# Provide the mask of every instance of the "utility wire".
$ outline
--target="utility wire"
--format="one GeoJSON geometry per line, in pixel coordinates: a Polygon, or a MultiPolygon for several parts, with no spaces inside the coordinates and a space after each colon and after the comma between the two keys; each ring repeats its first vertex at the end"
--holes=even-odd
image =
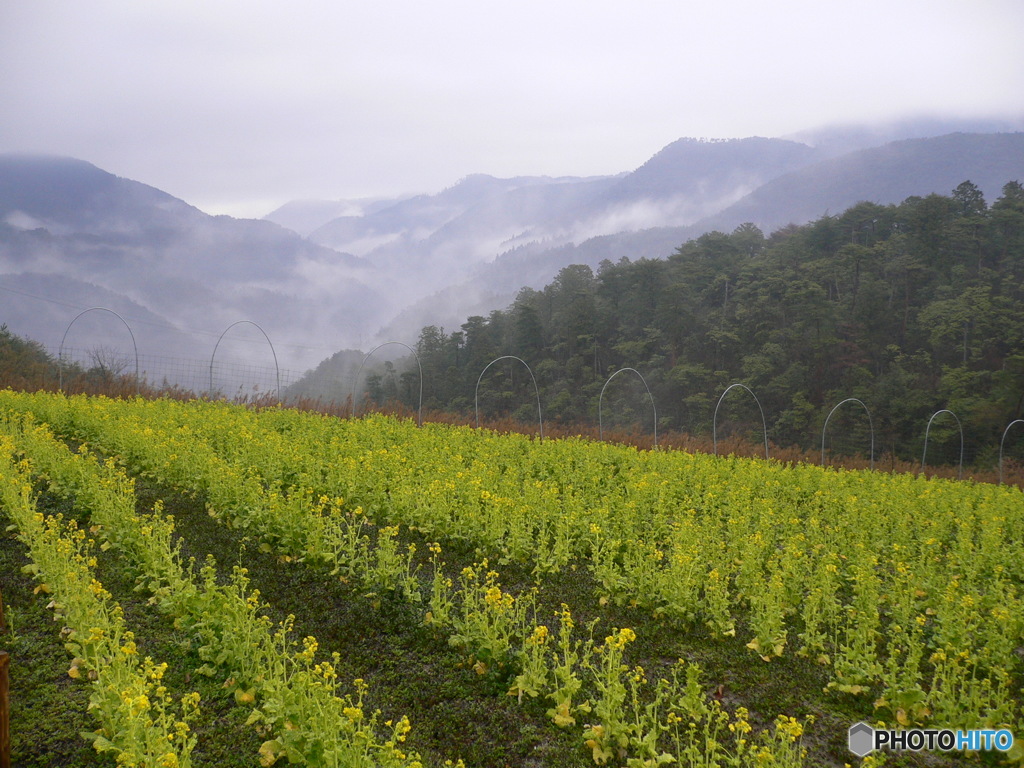
{"type": "MultiPolygon", "coordinates": [[[[213,338],[219,338],[222,334],[202,330],[186,329],[162,323],[126,316],[125,320],[129,320],[133,323],[174,331],[178,333],[213,338]]],[[[85,310],[92,308],[37,295],[24,291],[0,285],[0,290],[10,293],[72,309],[85,310]]],[[[327,351],[333,353],[339,351],[330,347],[316,347],[291,343],[281,343],[280,346],[298,350],[315,351],[327,351]]],[[[250,341],[263,344],[263,340],[252,339],[254,340],[241,339],[241,341],[250,341]]]]}

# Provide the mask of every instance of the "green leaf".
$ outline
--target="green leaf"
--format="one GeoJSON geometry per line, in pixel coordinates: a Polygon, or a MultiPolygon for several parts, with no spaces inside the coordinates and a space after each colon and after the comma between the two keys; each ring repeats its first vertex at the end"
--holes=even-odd
{"type": "Polygon", "coordinates": [[[245,722],[245,726],[249,726],[255,724],[264,720],[264,715],[262,711],[258,708],[254,708],[245,722]]]}
{"type": "Polygon", "coordinates": [[[87,732],[83,731],[79,733],[84,740],[91,741],[94,748],[97,752],[116,751],[121,751],[115,744],[105,737],[95,732],[87,732]]]}

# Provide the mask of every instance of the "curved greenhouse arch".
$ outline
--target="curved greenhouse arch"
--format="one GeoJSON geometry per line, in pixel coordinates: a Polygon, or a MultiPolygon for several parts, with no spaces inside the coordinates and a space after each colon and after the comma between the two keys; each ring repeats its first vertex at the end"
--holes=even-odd
{"type": "Polygon", "coordinates": [[[222,332],[215,345],[210,362],[210,392],[212,397],[213,389],[213,375],[214,359],[220,343],[229,330],[238,325],[243,324],[249,324],[257,328],[265,338],[269,345],[275,362],[276,380],[276,394],[279,401],[280,399],[280,371],[275,349],[269,337],[262,327],[250,320],[240,320],[231,324],[222,332]]]}
{"type": "Polygon", "coordinates": [[[352,409],[352,416],[355,417],[356,413],[356,407],[355,390],[358,385],[359,379],[359,375],[363,369],[368,358],[381,348],[390,345],[396,345],[401,346],[408,350],[412,353],[417,363],[419,376],[419,399],[417,423],[418,427],[422,425],[423,383],[423,375],[422,368],[419,357],[415,350],[406,343],[395,341],[386,341],[376,346],[366,354],[356,372],[354,377],[351,395],[352,409]]]}
{"type": "Polygon", "coordinates": [[[128,331],[132,341],[135,358],[135,374],[136,394],[138,395],[140,391],[139,355],[135,338],[130,326],[124,318],[114,310],[104,307],[96,306],[82,311],[72,319],[65,330],[60,343],[58,354],[59,386],[59,390],[63,390],[63,350],[66,337],[72,326],[78,319],[89,312],[98,310],[108,312],[118,318],[124,325],[128,331]]]}
{"type": "Polygon", "coordinates": [[[753,398],[759,410],[762,420],[764,439],[765,457],[769,459],[769,454],[766,422],[763,409],[758,399],[752,390],[744,384],[740,383],[735,383],[728,386],[723,392],[719,399],[714,412],[713,423],[713,437],[714,455],[717,455],[717,419],[719,408],[727,393],[734,388],[740,387],[746,390],[753,398]]]}
{"type": "Polygon", "coordinates": [[[603,424],[602,403],[605,390],[615,376],[626,371],[630,371],[634,373],[639,377],[645,388],[650,399],[652,407],[654,420],[654,447],[657,448],[657,412],[655,402],[653,396],[645,379],[636,369],[629,367],[625,367],[613,372],[608,378],[603,386],[599,396],[599,439],[603,441],[603,424]]]}
{"type": "Polygon", "coordinates": [[[479,414],[479,390],[480,384],[484,375],[489,368],[496,363],[508,359],[515,360],[523,364],[526,368],[531,378],[535,391],[537,406],[540,435],[540,440],[543,441],[543,424],[540,399],[538,386],[532,370],[526,362],[517,356],[511,355],[506,355],[497,358],[488,363],[481,372],[478,378],[475,389],[474,398],[476,426],[478,430],[480,425],[479,414]]]}
{"type": "Polygon", "coordinates": [[[1015,419],[1009,423],[1005,429],[1000,442],[999,461],[999,484],[1003,484],[1003,463],[1004,445],[1007,434],[1012,427],[1017,424],[1024,424],[1024,419],[1015,419]]]}
{"type": "Polygon", "coordinates": [[[822,429],[821,456],[821,465],[824,466],[825,460],[825,442],[827,426],[832,415],[843,405],[851,402],[860,404],[864,409],[868,417],[870,432],[870,468],[874,469],[875,436],[873,424],[870,411],[864,402],[857,398],[850,397],[843,400],[833,407],[826,418],[822,429]]]}
{"type": "Polygon", "coordinates": [[[922,473],[925,468],[929,433],[933,420],[942,413],[948,413],[953,417],[957,424],[960,435],[960,451],[959,460],[958,479],[962,479],[963,460],[964,452],[964,435],[962,425],[958,417],[951,410],[945,409],[941,409],[933,414],[930,418],[927,425],[925,434],[924,447],[922,456],[921,467],[922,473]]]}

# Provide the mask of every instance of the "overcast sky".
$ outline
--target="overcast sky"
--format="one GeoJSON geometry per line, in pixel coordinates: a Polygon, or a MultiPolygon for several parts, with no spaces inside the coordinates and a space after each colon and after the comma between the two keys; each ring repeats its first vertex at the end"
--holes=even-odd
{"type": "Polygon", "coordinates": [[[211,213],[260,216],[292,198],[332,199],[438,191],[466,175],[594,175],[633,170],[665,145],[680,137],[778,136],[827,124],[885,120],[914,115],[1006,117],[1024,115],[1023,0],[583,0],[400,0],[244,0],[82,0],[0,0],[0,151],[30,151],[73,155],[119,175],[154,185],[211,213]]]}

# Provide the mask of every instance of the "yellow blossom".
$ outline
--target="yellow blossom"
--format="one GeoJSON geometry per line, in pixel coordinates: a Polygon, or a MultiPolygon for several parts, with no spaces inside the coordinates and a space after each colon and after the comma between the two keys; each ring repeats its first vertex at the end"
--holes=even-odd
{"type": "Polygon", "coordinates": [[[786,735],[791,742],[799,738],[803,733],[803,725],[793,717],[788,717],[784,715],[780,715],[777,719],[776,724],[776,729],[786,735]]]}
{"type": "Polygon", "coordinates": [[[548,629],[546,625],[537,625],[527,642],[533,645],[542,645],[548,641],[548,629]]]}

